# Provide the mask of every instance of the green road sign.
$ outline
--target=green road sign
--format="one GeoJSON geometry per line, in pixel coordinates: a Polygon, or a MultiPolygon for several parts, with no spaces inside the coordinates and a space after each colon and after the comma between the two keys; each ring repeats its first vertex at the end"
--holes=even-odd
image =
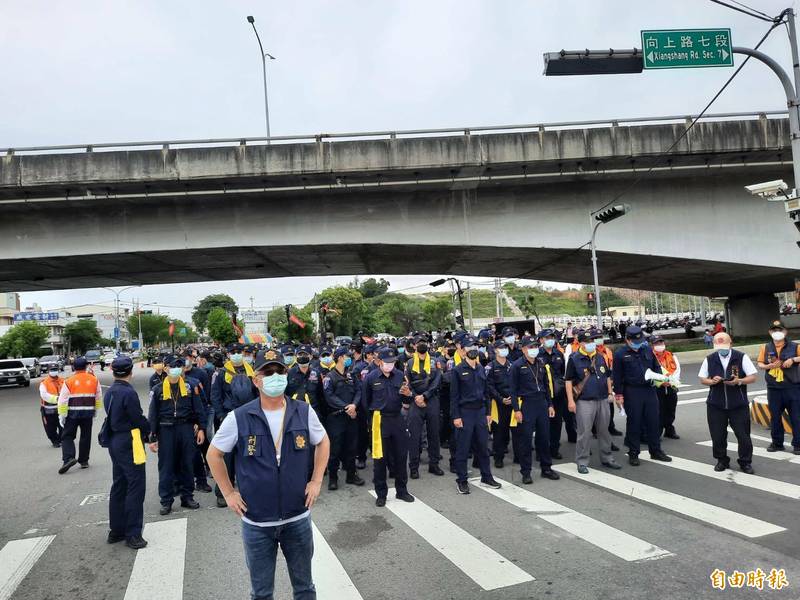
{"type": "Polygon", "coordinates": [[[730,29],[698,29],[694,30],[641,30],[641,38],[645,69],[688,68],[733,66],[733,56],[730,29]]]}

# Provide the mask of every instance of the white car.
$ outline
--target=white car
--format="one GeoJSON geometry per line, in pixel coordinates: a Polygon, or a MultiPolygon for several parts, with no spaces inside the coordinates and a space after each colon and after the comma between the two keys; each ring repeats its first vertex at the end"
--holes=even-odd
{"type": "Polygon", "coordinates": [[[21,360],[15,359],[0,360],[0,386],[7,385],[30,386],[30,373],[28,369],[21,360]]]}
{"type": "Polygon", "coordinates": [[[101,370],[103,370],[107,367],[111,368],[110,367],[113,361],[116,357],[116,354],[113,352],[108,352],[102,356],[100,363],[101,363],[101,370]]]}

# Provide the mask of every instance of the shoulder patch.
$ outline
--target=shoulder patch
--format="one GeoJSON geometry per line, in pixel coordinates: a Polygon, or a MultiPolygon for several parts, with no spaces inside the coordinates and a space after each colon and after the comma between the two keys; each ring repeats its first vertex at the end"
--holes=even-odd
{"type": "Polygon", "coordinates": [[[329,389],[331,386],[331,382],[330,377],[327,377],[327,376],[323,378],[323,385],[324,389],[329,389]]]}

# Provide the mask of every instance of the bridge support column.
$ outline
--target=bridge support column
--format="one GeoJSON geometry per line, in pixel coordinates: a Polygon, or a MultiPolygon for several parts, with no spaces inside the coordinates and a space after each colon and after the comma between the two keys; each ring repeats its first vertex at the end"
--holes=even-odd
{"type": "Polygon", "coordinates": [[[739,338],[747,336],[761,336],[765,335],[771,321],[777,319],[779,315],[779,305],[777,297],[773,294],[757,294],[746,296],[730,297],[726,303],[726,322],[727,328],[731,335],[739,338]]]}

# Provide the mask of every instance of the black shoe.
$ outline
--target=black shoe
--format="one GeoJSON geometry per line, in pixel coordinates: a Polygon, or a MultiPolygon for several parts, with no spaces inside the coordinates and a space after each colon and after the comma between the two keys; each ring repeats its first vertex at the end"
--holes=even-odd
{"type": "Polygon", "coordinates": [[[612,443],[611,446],[611,451],[619,451],[620,449],[619,447],[612,443]]]}
{"type": "Polygon", "coordinates": [[[213,491],[212,489],[207,482],[202,482],[195,485],[196,492],[197,491],[205,493],[209,493],[213,491]]]}
{"type": "Polygon", "coordinates": [[[352,472],[347,475],[346,479],[346,483],[358,486],[364,486],[365,482],[356,472],[352,472]]]}
{"type": "Polygon", "coordinates": [[[170,514],[172,511],[172,506],[170,505],[162,505],[159,512],[160,515],[163,516],[170,514]]]}
{"type": "Polygon", "coordinates": [[[200,508],[200,504],[196,501],[193,499],[188,499],[186,500],[182,500],[180,505],[185,508],[194,510],[200,508]]]}
{"type": "Polygon", "coordinates": [[[622,436],[623,434],[619,430],[615,429],[611,430],[609,430],[610,435],[616,437],[622,436]]]}
{"type": "Polygon", "coordinates": [[[226,501],[224,497],[220,496],[219,495],[216,499],[216,503],[217,507],[221,508],[225,508],[228,506],[226,501]]]}
{"type": "Polygon", "coordinates": [[[59,474],[64,474],[71,468],[77,464],[79,464],[77,460],[73,458],[64,463],[60,469],[58,471],[59,474]]]}
{"type": "Polygon", "coordinates": [[[766,448],[767,452],[785,451],[785,447],[782,445],[778,445],[774,443],[772,443],[766,448]]]}
{"type": "Polygon", "coordinates": [[[61,443],[56,441],[55,442],[51,442],[53,448],[61,448],[61,443]]]}
{"type": "Polygon", "coordinates": [[[798,455],[800,455],[800,447],[793,447],[793,454],[798,455]]]}
{"type": "Polygon", "coordinates": [[[542,478],[544,478],[552,480],[559,480],[560,478],[559,474],[557,473],[551,469],[545,469],[547,470],[542,470],[541,475],[542,478]]]}
{"type": "Polygon", "coordinates": [[[680,437],[676,432],[672,431],[672,432],[667,433],[663,436],[666,438],[676,440],[680,439],[680,437]]]}
{"type": "Polygon", "coordinates": [[[364,460],[359,459],[357,460],[356,461],[356,468],[362,470],[366,468],[366,461],[364,460]]]}
{"type": "Polygon", "coordinates": [[[377,507],[384,507],[386,503],[386,498],[384,497],[377,497],[375,503],[377,507]]]}
{"type": "Polygon", "coordinates": [[[495,468],[499,469],[504,467],[504,461],[502,457],[498,458],[495,458],[494,463],[495,468]]]}
{"type": "Polygon", "coordinates": [[[615,462],[611,463],[612,462],[602,462],[601,464],[605,467],[606,467],[613,470],[618,470],[622,469],[621,465],[615,462]]]}
{"type": "Polygon", "coordinates": [[[664,453],[664,452],[660,450],[658,451],[650,453],[650,459],[663,462],[671,462],[672,458],[664,453]]]}
{"type": "Polygon", "coordinates": [[[457,483],[457,490],[459,494],[469,494],[470,492],[469,486],[468,482],[464,481],[460,481],[458,482],[457,483]]]}
{"type": "Polygon", "coordinates": [[[107,538],[107,543],[114,544],[125,540],[126,536],[123,534],[116,534],[110,531],[109,532],[107,538]]]}
{"type": "Polygon", "coordinates": [[[499,489],[503,486],[491,477],[487,479],[481,478],[481,485],[491,488],[495,489],[499,489]]]}
{"type": "Polygon", "coordinates": [[[404,492],[400,492],[396,493],[396,498],[405,502],[409,503],[414,502],[415,498],[409,493],[406,491],[402,491],[404,492]]]}
{"type": "Polygon", "coordinates": [[[149,543],[140,536],[135,536],[126,539],[126,546],[135,550],[144,549],[149,543]]]}
{"type": "Polygon", "coordinates": [[[729,469],[729,464],[723,461],[717,461],[716,465],[714,467],[714,471],[719,472],[725,471],[728,467],[729,469]]]}
{"type": "Polygon", "coordinates": [[[754,470],[751,464],[744,464],[740,466],[741,471],[745,473],[750,475],[754,474],[754,470]]]}
{"type": "Polygon", "coordinates": [[[89,461],[80,463],[80,468],[83,469],[89,468],[89,463],[87,462],[89,461]]]}
{"type": "Polygon", "coordinates": [[[338,490],[338,480],[336,479],[329,479],[328,488],[329,491],[334,491],[338,490]]]}
{"type": "Polygon", "coordinates": [[[527,474],[528,475],[522,475],[522,483],[526,485],[529,485],[533,483],[533,479],[531,475],[527,474]]]}
{"type": "Polygon", "coordinates": [[[410,475],[409,475],[411,479],[419,479],[419,470],[415,468],[416,469],[410,469],[410,475]]]}
{"type": "Polygon", "coordinates": [[[587,466],[583,465],[578,465],[577,470],[578,474],[588,474],[589,470],[587,466]]]}
{"type": "Polygon", "coordinates": [[[629,464],[632,466],[639,466],[640,464],[640,460],[637,455],[631,454],[629,456],[629,464]]]}
{"type": "Polygon", "coordinates": [[[563,459],[563,457],[560,452],[556,451],[555,452],[551,452],[551,458],[559,460],[563,459]]]}
{"type": "Polygon", "coordinates": [[[444,476],[444,471],[437,465],[430,465],[428,471],[430,473],[436,476],[444,476]]]}

